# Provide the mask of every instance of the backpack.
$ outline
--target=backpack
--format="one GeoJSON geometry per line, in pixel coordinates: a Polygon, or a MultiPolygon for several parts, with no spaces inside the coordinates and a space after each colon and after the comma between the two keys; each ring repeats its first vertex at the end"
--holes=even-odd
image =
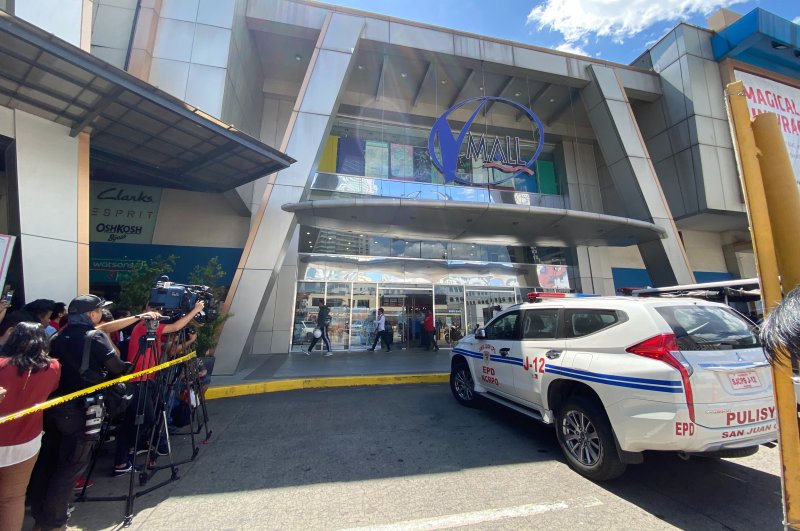
{"type": "MultiPolygon", "coordinates": [[[[127,382],[119,382],[98,392],[104,396],[105,409],[110,417],[112,418],[126,411],[133,397],[132,391],[127,382]]],[[[92,382],[89,373],[89,369],[91,349],[91,341],[94,334],[104,333],[98,330],[89,330],[84,339],[81,365],[79,371],[82,378],[88,387],[97,382],[92,382]]]]}

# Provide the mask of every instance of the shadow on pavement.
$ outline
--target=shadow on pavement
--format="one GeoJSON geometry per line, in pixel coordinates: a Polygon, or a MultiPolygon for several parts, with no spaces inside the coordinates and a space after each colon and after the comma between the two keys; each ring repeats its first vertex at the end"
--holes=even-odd
{"type": "MultiPolygon", "coordinates": [[[[276,393],[210,402],[211,425],[214,431],[210,444],[203,446],[197,462],[181,467],[182,479],[137,501],[137,512],[157,504],[171,496],[189,496],[442,473],[474,468],[546,461],[563,463],[556,473],[575,475],[565,464],[552,429],[499,406],[487,404],[481,409],[464,408],[456,403],[445,384],[312,390],[276,393]]],[[[709,518],[719,523],[721,528],[745,529],[778,527],[781,513],[780,477],[728,461],[693,459],[687,462],[667,454],[647,455],[644,465],[632,466],[622,478],[599,486],[671,524],[683,528],[707,528],[709,518]]],[[[79,503],[70,524],[91,529],[109,527],[122,520],[122,503],[79,503]]],[[[97,490],[109,490],[108,482],[126,480],[98,480],[97,490]]]]}

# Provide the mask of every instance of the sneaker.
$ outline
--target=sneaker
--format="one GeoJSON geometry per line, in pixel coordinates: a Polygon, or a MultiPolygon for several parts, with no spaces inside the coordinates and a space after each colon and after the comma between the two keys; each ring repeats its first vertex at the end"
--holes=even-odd
{"type": "Polygon", "coordinates": [[[134,468],[130,461],[123,467],[114,466],[113,471],[113,476],[116,477],[128,474],[134,468]]]}
{"type": "Polygon", "coordinates": [[[373,352],[376,350],[373,348],[368,349],[369,352],[373,352]]]}
{"type": "Polygon", "coordinates": [[[84,488],[84,487],[88,489],[94,485],[94,482],[90,480],[87,483],[86,479],[82,478],[76,481],[74,486],[74,490],[77,492],[81,492],[84,488]]]}
{"type": "Polygon", "coordinates": [[[300,352],[305,355],[308,356],[310,356],[310,352],[308,350],[304,349],[303,348],[300,352]]]}
{"type": "Polygon", "coordinates": [[[333,353],[332,351],[328,351],[323,354],[324,357],[328,357],[333,355],[333,353]]]}

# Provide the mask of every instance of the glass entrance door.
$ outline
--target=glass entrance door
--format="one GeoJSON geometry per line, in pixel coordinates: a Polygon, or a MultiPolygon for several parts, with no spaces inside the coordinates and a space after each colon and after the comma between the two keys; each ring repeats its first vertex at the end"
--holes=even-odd
{"type": "Polygon", "coordinates": [[[384,308],[387,323],[393,327],[393,348],[401,349],[416,348],[421,346],[422,338],[422,324],[426,312],[433,307],[433,295],[432,286],[424,288],[401,286],[394,286],[390,287],[379,287],[379,306],[384,308]]]}

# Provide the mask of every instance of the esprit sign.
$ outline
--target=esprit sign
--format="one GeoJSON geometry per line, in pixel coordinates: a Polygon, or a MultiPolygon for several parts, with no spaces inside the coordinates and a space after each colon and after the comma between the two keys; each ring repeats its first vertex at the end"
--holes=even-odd
{"type": "Polygon", "coordinates": [[[489,177],[489,184],[498,184],[523,175],[533,175],[535,163],[542,150],[544,143],[544,131],[541,121],[530,109],[514,101],[504,98],[487,96],[471,98],[458,103],[443,113],[433,125],[428,141],[428,147],[432,163],[444,176],[445,183],[455,181],[470,185],[472,180],[461,177],[457,174],[459,159],[464,158],[480,164],[485,168],[498,170],[499,174],[492,171],[489,177]],[[531,123],[534,128],[531,138],[525,140],[533,141],[536,145],[534,155],[526,160],[522,157],[519,137],[479,134],[473,134],[471,128],[477,117],[489,102],[501,105],[508,105],[521,112],[531,123]],[[448,119],[454,112],[464,107],[471,107],[475,108],[457,135],[453,135],[448,119]],[[438,155],[436,149],[437,145],[439,149],[438,155]]]}
{"type": "Polygon", "coordinates": [[[92,181],[90,191],[90,241],[99,242],[151,243],[155,227],[161,195],[159,188],[126,185],[99,181],[92,181]]]}

